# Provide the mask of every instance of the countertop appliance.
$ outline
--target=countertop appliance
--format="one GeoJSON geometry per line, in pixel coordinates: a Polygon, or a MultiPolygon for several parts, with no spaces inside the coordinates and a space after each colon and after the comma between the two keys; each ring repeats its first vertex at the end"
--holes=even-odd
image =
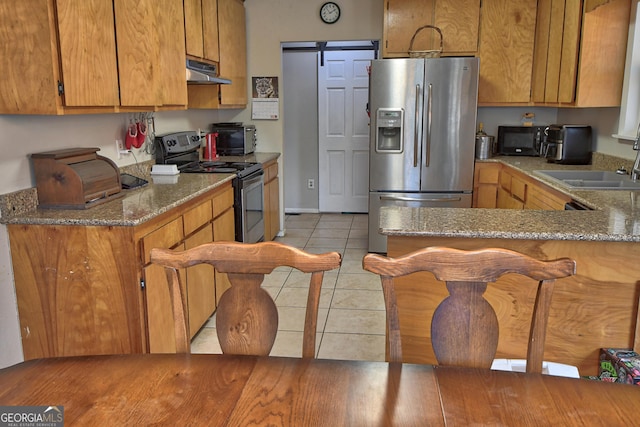
{"type": "Polygon", "coordinates": [[[531,156],[539,156],[542,142],[544,138],[544,131],[547,126],[498,126],[497,154],[502,155],[531,156]]]}
{"type": "Polygon", "coordinates": [[[577,165],[582,164],[589,164],[591,160],[592,148],[592,130],[591,126],[585,125],[552,124],[545,129],[545,138],[543,142],[540,155],[552,163],[577,165]]]}
{"type": "Polygon", "coordinates": [[[211,132],[217,134],[216,147],[218,155],[240,156],[250,154],[256,151],[257,139],[256,126],[248,124],[246,125],[240,122],[227,122],[225,123],[213,123],[211,126],[211,132]]]}
{"type": "Polygon", "coordinates": [[[475,58],[430,58],[426,59],[385,59],[372,61],[369,88],[369,110],[371,115],[370,136],[369,221],[369,251],[385,253],[387,249],[386,237],[378,233],[380,209],[385,206],[434,207],[471,207],[473,182],[479,60],[475,58]]]}
{"type": "Polygon", "coordinates": [[[234,194],[235,240],[241,242],[254,243],[264,240],[263,168],[261,163],[253,162],[229,162],[222,159],[214,161],[200,161],[201,138],[193,131],[184,131],[158,136],[154,140],[157,164],[175,164],[181,173],[233,173],[237,176],[232,180],[234,194]]]}

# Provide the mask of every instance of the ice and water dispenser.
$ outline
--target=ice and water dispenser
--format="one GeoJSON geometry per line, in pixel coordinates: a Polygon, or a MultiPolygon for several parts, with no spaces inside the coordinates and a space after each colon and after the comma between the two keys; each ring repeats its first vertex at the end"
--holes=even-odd
{"type": "Polygon", "coordinates": [[[376,113],[376,152],[391,153],[399,153],[403,151],[403,109],[378,109],[376,113]]]}

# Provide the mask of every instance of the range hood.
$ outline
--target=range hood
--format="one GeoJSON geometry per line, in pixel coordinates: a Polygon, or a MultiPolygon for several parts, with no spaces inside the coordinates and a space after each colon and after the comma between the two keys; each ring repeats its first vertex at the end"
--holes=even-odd
{"type": "Polygon", "coordinates": [[[217,67],[214,65],[189,59],[186,59],[186,77],[187,83],[214,84],[231,84],[231,80],[217,76],[217,67]]]}

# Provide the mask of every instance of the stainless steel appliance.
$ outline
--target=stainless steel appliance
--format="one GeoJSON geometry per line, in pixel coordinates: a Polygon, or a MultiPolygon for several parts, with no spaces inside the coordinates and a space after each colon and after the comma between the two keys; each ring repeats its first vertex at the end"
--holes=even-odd
{"type": "Polygon", "coordinates": [[[215,123],[211,125],[211,132],[217,134],[216,148],[219,155],[234,155],[241,156],[255,152],[257,141],[257,135],[255,125],[244,125],[239,122],[229,122],[227,123],[215,123]]]}
{"type": "Polygon", "coordinates": [[[216,65],[190,59],[186,59],[186,79],[188,83],[209,84],[231,84],[231,80],[220,77],[217,74],[217,67],[216,65]]]}
{"type": "Polygon", "coordinates": [[[544,139],[544,131],[547,126],[498,126],[497,154],[502,155],[531,156],[539,156],[542,143],[544,139]]]}
{"type": "Polygon", "coordinates": [[[543,142],[540,156],[547,158],[548,162],[563,164],[589,164],[591,160],[592,146],[592,131],[591,126],[585,125],[564,125],[554,124],[549,126],[545,130],[545,139],[543,142]]]}
{"type": "Polygon", "coordinates": [[[156,164],[175,164],[181,173],[232,173],[237,175],[232,181],[234,193],[235,237],[236,241],[251,243],[262,241],[264,237],[263,171],[262,164],[254,162],[228,162],[223,160],[213,161],[200,161],[200,138],[194,131],[184,131],[155,137],[156,164]]]}
{"type": "Polygon", "coordinates": [[[371,116],[370,137],[369,252],[386,252],[386,237],[378,233],[380,209],[385,206],[440,207],[471,207],[472,199],[479,59],[475,58],[436,58],[432,59],[389,59],[372,61],[369,90],[369,109],[371,116]]]}

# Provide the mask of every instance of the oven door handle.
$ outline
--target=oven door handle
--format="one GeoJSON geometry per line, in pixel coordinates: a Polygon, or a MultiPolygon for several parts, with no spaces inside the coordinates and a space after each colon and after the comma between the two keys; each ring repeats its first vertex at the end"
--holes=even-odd
{"type": "Polygon", "coordinates": [[[239,182],[241,183],[241,188],[246,189],[252,187],[258,184],[262,184],[263,180],[264,170],[261,170],[254,173],[247,177],[241,178],[239,178],[239,182]]]}

